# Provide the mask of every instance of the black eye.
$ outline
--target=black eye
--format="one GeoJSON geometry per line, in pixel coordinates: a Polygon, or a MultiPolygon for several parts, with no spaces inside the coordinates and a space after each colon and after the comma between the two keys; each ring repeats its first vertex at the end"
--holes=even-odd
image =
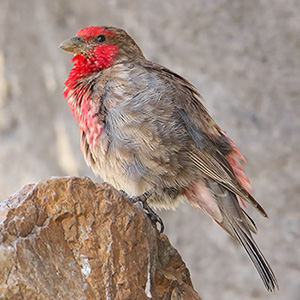
{"type": "Polygon", "coordinates": [[[106,38],[104,34],[101,34],[97,36],[98,43],[99,42],[104,42],[106,38]]]}

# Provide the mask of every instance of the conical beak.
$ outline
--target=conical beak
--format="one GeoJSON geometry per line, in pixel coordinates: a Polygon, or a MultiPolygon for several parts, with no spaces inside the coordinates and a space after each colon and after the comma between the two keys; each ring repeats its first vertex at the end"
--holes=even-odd
{"type": "Polygon", "coordinates": [[[88,45],[85,39],[79,36],[75,36],[75,37],[70,38],[62,42],[59,47],[60,48],[65,51],[76,54],[86,54],[88,49],[88,45]]]}

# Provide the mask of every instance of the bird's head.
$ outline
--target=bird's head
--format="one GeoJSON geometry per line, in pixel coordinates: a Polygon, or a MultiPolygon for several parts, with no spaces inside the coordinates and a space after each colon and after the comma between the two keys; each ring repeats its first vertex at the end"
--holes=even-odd
{"type": "Polygon", "coordinates": [[[108,68],[115,64],[132,60],[138,57],[144,57],[140,49],[135,42],[124,30],[113,27],[105,26],[89,26],[91,27],[86,27],[77,32],[75,36],[66,40],[60,44],[60,48],[75,55],[72,60],[74,64],[82,74],[83,77],[91,73],[100,71],[108,68]]]}

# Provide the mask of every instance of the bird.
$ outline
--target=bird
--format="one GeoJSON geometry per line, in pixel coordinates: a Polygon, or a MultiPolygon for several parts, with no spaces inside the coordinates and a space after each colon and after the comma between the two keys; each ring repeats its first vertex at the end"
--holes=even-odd
{"type": "MultiPolygon", "coordinates": [[[[142,200],[149,209],[149,214],[154,213],[152,208],[165,209],[175,209],[181,202],[186,200],[194,207],[202,209],[238,243],[244,248],[259,274],[267,290],[273,292],[279,288],[275,275],[252,235],[258,232],[254,221],[246,211],[245,201],[255,208],[263,217],[267,217],[267,213],[251,194],[251,186],[240,160],[245,160],[234,143],[216,123],[202,103],[203,98],[194,86],[183,77],[163,66],[146,59],[137,43],[125,30],[110,26],[88,26],[78,31],[76,35],[61,43],[60,48],[74,55],[72,59],[73,66],[66,81],[63,96],[68,99],[68,104],[79,125],[81,149],[86,162],[92,169],[94,173],[134,199],[142,200]]],[[[161,222],[159,216],[156,221],[161,222]]]]}

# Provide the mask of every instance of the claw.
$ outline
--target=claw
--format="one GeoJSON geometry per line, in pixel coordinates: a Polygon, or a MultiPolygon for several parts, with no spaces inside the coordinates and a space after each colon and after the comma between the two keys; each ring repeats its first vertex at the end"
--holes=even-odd
{"type": "Polygon", "coordinates": [[[160,225],[160,232],[161,234],[164,230],[164,225],[162,220],[153,210],[148,204],[147,201],[149,197],[150,197],[152,193],[149,191],[139,196],[129,196],[123,191],[119,191],[122,193],[126,195],[132,204],[139,202],[141,203],[144,210],[151,220],[152,222],[161,224],[160,225]]]}
{"type": "Polygon", "coordinates": [[[147,201],[141,201],[143,206],[144,211],[145,211],[150,218],[155,224],[158,223],[160,224],[160,233],[163,233],[164,229],[164,225],[162,220],[153,210],[148,204],[147,201]]]}

